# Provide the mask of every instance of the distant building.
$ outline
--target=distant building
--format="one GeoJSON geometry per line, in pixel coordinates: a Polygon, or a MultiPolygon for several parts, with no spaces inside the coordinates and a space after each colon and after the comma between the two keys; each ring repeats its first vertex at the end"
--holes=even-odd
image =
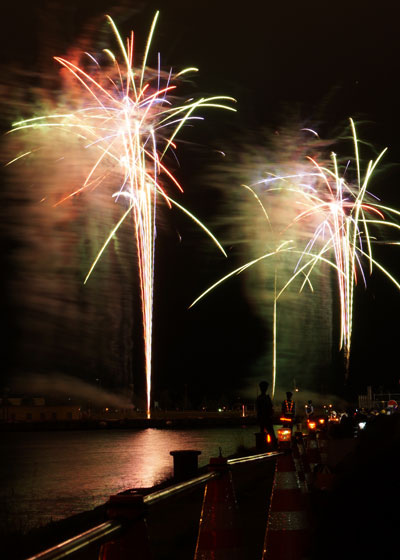
{"type": "Polygon", "coordinates": [[[27,399],[22,397],[10,397],[1,399],[0,412],[0,422],[12,423],[15,422],[27,422],[29,423],[81,420],[81,409],[79,405],[73,404],[46,404],[45,398],[31,398],[27,399]]]}
{"type": "Polygon", "coordinates": [[[367,395],[358,395],[358,404],[359,408],[372,409],[381,410],[391,406],[391,403],[396,402],[396,408],[398,403],[400,403],[400,393],[382,392],[377,393],[373,393],[371,386],[367,386],[367,395]]]}

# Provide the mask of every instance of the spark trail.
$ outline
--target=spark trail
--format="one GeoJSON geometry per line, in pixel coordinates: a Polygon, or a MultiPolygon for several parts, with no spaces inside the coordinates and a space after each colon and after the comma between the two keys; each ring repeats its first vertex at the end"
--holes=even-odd
{"type": "MultiPolygon", "coordinates": [[[[212,239],[225,256],[225,252],[219,242],[206,227],[167,193],[165,183],[173,184],[179,191],[183,189],[165,162],[167,154],[174,152],[176,148],[175,140],[184,125],[202,117],[194,116],[197,110],[205,108],[219,108],[235,111],[227,102],[234,102],[233,98],[226,96],[203,97],[196,100],[179,101],[174,93],[182,76],[197,71],[197,68],[187,68],[177,73],[161,71],[159,59],[157,69],[153,70],[146,65],[159,13],[157,11],[151,26],[141,66],[137,68],[134,63],[134,36],[132,31],[125,45],[113,20],[106,16],[118,46],[118,55],[105,48],[100,58],[87,53],[88,69],[78,61],[55,57],[66,74],[67,93],[72,101],[70,109],[14,123],[12,132],[32,129],[65,130],[81,143],[85,179],[83,183],[60,199],[56,205],[84,193],[89,194],[101,187],[111,189],[109,194],[124,206],[121,217],[112,228],[86,276],[86,283],[96,264],[121,225],[128,217],[132,220],[137,249],[145,356],[147,414],[150,418],[151,393],[152,316],[157,205],[163,200],[169,207],[176,205],[200,226],[212,239]]],[[[59,146],[63,157],[68,155],[68,144],[59,146]]],[[[14,161],[28,157],[30,151],[16,157],[14,161]]]]}
{"type": "Polygon", "coordinates": [[[375,170],[388,148],[383,150],[375,160],[370,160],[364,173],[362,173],[359,154],[359,143],[354,122],[350,119],[354,149],[353,170],[349,169],[351,162],[347,162],[344,172],[340,171],[336,154],[332,151],[330,165],[322,165],[312,158],[308,158],[311,165],[310,177],[317,177],[317,182],[313,184],[305,178],[301,189],[297,189],[299,213],[295,220],[297,222],[310,219],[316,222],[315,230],[301,257],[293,275],[283,287],[277,298],[299,274],[305,275],[300,290],[310,279],[314,267],[323,261],[332,262],[335,266],[340,305],[340,342],[339,347],[344,353],[347,378],[349,367],[353,321],[354,289],[361,277],[366,287],[365,261],[371,276],[374,266],[379,269],[400,289],[400,285],[387,269],[380,265],[373,257],[372,246],[375,239],[370,232],[370,227],[382,225],[388,228],[400,229],[397,223],[386,218],[389,214],[400,216],[400,212],[395,209],[384,206],[369,191],[369,184],[375,170]],[[352,182],[345,176],[355,170],[356,181],[352,182]]]}
{"type": "Polygon", "coordinates": [[[261,207],[265,228],[253,225],[254,217],[249,220],[249,205],[247,201],[242,229],[254,227],[258,234],[253,236],[253,245],[269,244],[269,250],[234,270],[212,285],[195,300],[192,305],[233,275],[239,274],[257,264],[270,269],[270,275],[274,278],[273,303],[274,307],[273,352],[273,393],[275,389],[276,363],[276,303],[292,285],[301,293],[307,285],[312,292],[315,274],[322,268],[335,272],[339,297],[340,317],[340,336],[339,349],[343,351],[347,378],[349,371],[353,322],[354,289],[361,279],[366,286],[367,271],[371,275],[375,266],[400,289],[400,285],[396,278],[373,257],[373,246],[379,239],[369,231],[380,226],[397,232],[400,228],[396,220],[387,218],[391,215],[400,218],[400,211],[383,205],[369,190],[372,177],[386,150],[382,151],[376,159],[368,162],[366,169],[362,171],[360,159],[360,145],[353,120],[350,119],[354,156],[340,167],[336,153],[331,152],[330,158],[305,155],[299,162],[289,161],[283,156],[280,164],[261,163],[258,170],[260,174],[268,177],[242,186],[251,192],[257,203],[251,212],[255,216],[254,208],[261,207]],[[276,290],[277,272],[280,268],[280,287],[276,290]],[[285,268],[281,267],[285,258],[285,268]]]}

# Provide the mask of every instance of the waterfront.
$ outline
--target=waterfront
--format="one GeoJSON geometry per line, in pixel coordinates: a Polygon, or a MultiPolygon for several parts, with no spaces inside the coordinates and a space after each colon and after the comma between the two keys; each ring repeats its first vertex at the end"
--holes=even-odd
{"type": "MultiPolygon", "coordinates": [[[[398,503],[399,425],[400,415],[378,415],[370,418],[365,428],[354,438],[346,438],[335,429],[330,433],[326,460],[334,476],[332,489],[322,492],[313,484],[308,495],[313,521],[312,549],[310,559],[348,557],[376,558],[384,543],[395,542],[397,519],[390,507],[381,509],[382,501],[389,497],[394,503],[398,503]]],[[[141,450],[144,460],[152,458],[153,443],[161,449],[155,460],[169,464],[164,472],[167,476],[173,471],[169,453],[173,444],[180,443],[180,449],[196,447],[203,450],[199,463],[204,466],[220,445],[226,455],[237,445],[253,446],[254,427],[222,428],[197,430],[167,429],[91,431],[73,432],[27,432],[7,433],[8,448],[16,450],[13,481],[19,477],[17,467],[20,473],[27,470],[23,462],[24,457],[36,461],[36,469],[46,461],[39,461],[39,455],[49,455],[52,461],[51,468],[63,461],[73,466],[65,470],[63,484],[67,489],[67,481],[77,493],[86,492],[90,486],[95,490],[94,480],[99,473],[103,476],[102,484],[119,484],[118,478],[124,470],[117,465],[122,463],[126,452],[125,469],[129,483],[141,477],[140,462],[134,463],[141,450]],[[88,452],[92,455],[79,468],[79,459],[88,452]],[[92,480],[86,480],[88,473],[85,467],[92,463],[92,480]],[[104,462],[108,462],[108,469],[103,470],[104,462]],[[18,449],[25,441],[26,449],[18,449]]],[[[203,488],[198,487],[197,491],[156,503],[149,512],[148,527],[152,551],[156,560],[169,560],[172,551],[177,560],[192,558],[199,525],[203,488]]],[[[232,469],[233,483],[237,497],[248,560],[261,558],[275,466],[275,460],[235,464],[232,469]]],[[[14,535],[4,540],[9,560],[24,560],[33,554],[67,539],[103,521],[104,508],[95,511],[97,517],[77,516],[60,523],[55,523],[23,539],[14,535]]],[[[55,496],[40,495],[41,505],[52,502],[52,507],[62,507],[62,498],[55,496]]],[[[85,552],[78,557],[87,560],[97,560],[98,551],[95,546],[90,554],[85,552]]],[[[30,501],[23,499],[19,505],[21,511],[30,501]]],[[[156,471],[156,465],[150,465],[153,475],[156,471]]],[[[13,470],[9,465],[8,474],[13,470]]],[[[60,477],[60,467],[56,471],[60,477]]]]}
{"type": "Polygon", "coordinates": [[[0,504],[1,508],[0,521],[2,532],[27,531],[31,529],[93,508],[104,503],[110,495],[131,488],[149,488],[169,478],[173,472],[173,459],[169,452],[178,449],[200,449],[199,467],[206,465],[210,457],[218,455],[220,447],[224,457],[234,454],[240,446],[253,447],[255,442],[255,425],[242,427],[187,429],[97,430],[74,431],[8,432],[1,434],[1,454],[4,459],[0,464],[0,504]]]}

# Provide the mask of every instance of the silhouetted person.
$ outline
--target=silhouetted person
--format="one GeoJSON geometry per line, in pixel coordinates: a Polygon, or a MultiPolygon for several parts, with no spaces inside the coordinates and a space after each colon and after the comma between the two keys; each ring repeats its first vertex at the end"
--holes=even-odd
{"type": "Polygon", "coordinates": [[[355,425],[355,420],[354,411],[351,409],[347,409],[345,414],[341,417],[339,426],[340,426],[338,431],[339,437],[348,438],[354,437],[356,424],[355,425]]]}
{"type": "Polygon", "coordinates": [[[314,413],[314,407],[312,403],[312,400],[308,400],[308,401],[305,406],[305,412],[308,420],[314,413]]]}
{"type": "Polygon", "coordinates": [[[286,395],[286,399],[282,403],[281,409],[282,415],[286,420],[282,420],[283,427],[293,428],[295,417],[295,403],[292,399],[292,393],[287,391],[286,395]]]}
{"type": "Polygon", "coordinates": [[[267,393],[269,383],[265,381],[260,381],[259,386],[261,393],[256,400],[256,408],[257,418],[260,428],[261,433],[266,433],[270,434],[272,445],[277,448],[277,441],[274,430],[273,425],[273,406],[272,401],[270,397],[267,393]]]}

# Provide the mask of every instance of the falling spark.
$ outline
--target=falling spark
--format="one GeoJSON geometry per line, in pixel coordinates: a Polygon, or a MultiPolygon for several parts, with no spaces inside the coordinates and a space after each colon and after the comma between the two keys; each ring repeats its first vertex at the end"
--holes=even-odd
{"type": "MultiPolygon", "coordinates": [[[[111,230],[88,272],[86,283],[101,256],[123,222],[130,216],[133,222],[137,249],[145,354],[147,417],[150,418],[151,390],[152,319],[157,202],[161,199],[170,207],[176,205],[197,223],[208,234],[225,256],[225,252],[218,241],[202,223],[167,194],[161,181],[162,176],[182,192],[182,187],[164,162],[166,154],[176,149],[175,139],[184,125],[190,121],[201,118],[193,115],[197,110],[205,108],[219,108],[235,111],[225,103],[236,101],[228,96],[204,97],[179,103],[172,94],[177,87],[176,82],[187,72],[196,72],[196,68],[187,68],[175,74],[171,71],[166,73],[148,68],[147,62],[159,12],[157,12],[151,26],[141,67],[137,69],[134,64],[134,40],[132,32],[125,45],[113,20],[107,16],[119,48],[120,58],[108,49],[103,51],[107,64],[86,52],[93,66],[88,71],[74,61],[59,57],[54,57],[72,79],[73,92],[78,92],[78,108],[72,111],[65,111],[16,122],[10,132],[33,129],[62,129],[73,135],[82,143],[86,178],[80,186],[59,200],[58,204],[85,192],[90,192],[112,182],[112,196],[118,201],[124,201],[127,206],[118,222],[111,230]]],[[[16,157],[13,162],[28,156],[30,151],[16,157]]]]}
{"type": "MultiPolygon", "coordinates": [[[[339,170],[336,153],[331,152],[331,166],[322,166],[316,161],[309,157],[310,163],[321,176],[316,185],[303,185],[302,189],[297,190],[299,207],[302,208],[295,221],[311,218],[317,223],[313,236],[308,243],[299,263],[307,258],[305,278],[301,289],[308,280],[315,265],[322,260],[332,260],[336,266],[338,287],[340,302],[340,343],[339,348],[343,349],[347,376],[349,367],[353,321],[354,290],[360,276],[366,286],[366,274],[363,267],[363,261],[367,260],[370,276],[375,265],[400,289],[400,284],[392,275],[373,258],[372,248],[373,240],[369,230],[370,225],[380,225],[400,229],[399,225],[386,219],[384,211],[400,216],[400,212],[377,203],[369,192],[368,187],[374,171],[387,150],[383,150],[374,161],[370,160],[363,176],[360,168],[359,145],[354,122],[351,118],[350,123],[353,137],[357,183],[349,183],[339,170]],[[319,249],[315,250],[319,244],[319,249]]],[[[295,272],[291,279],[285,284],[280,293],[282,293],[299,273],[295,272]]]]}
{"type": "MultiPolygon", "coordinates": [[[[306,285],[313,291],[312,274],[318,266],[324,263],[336,273],[340,305],[340,336],[339,349],[343,350],[347,378],[349,370],[353,321],[354,290],[360,279],[366,284],[365,260],[371,275],[375,266],[400,289],[400,284],[388,270],[375,260],[372,249],[373,244],[380,242],[369,233],[372,226],[382,226],[399,230],[400,226],[385,217],[390,214],[400,217],[400,211],[383,205],[368,190],[372,176],[387,149],[383,150],[376,159],[369,161],[364,174],[361,169],[359,144],[354,123],[350,118],[354,150],[353,164],[355,168],[356,182],[347,181],[351,162],[346,165],[344,171],[340,171],[336,154],[332,151],[329,163],[320,164],[318,159],[307,156],[302,164],[300,172],[287,173],[287,162],[281,164],[284,173],[267,171],[268,178],[259,180],[251,185],[242,185],[253,194],[270,228],[269,237],[272,232],[271,219],[279,205],[276,201],[271,212],[266,201],[273,193],[277,198],[287,195],[280,208],[287,210],[289,197],[295,215],[284,227],[281,220],[278,236],[281,240],[277,248],[266,253],[237,268],[216,282],[195,299],[192,306],[218,286],[232,276],[243,272],[252,266],[273,259],[274,274],[273,371],[273,393],[275,389],[276,363],[276,303],[294,281],[301,278],[300,293],[306,285]],[[276,287],[278,258],[285,254],[295,258],[295,263],[280,289],[276,287]],[[290,240],[284,240],[284,235],[290,235],[290,240]],[[296,227],[298,232],[292,231],[296,227]]],[[[399,243],[380,241],[388,245],[399,243]]],[[[263,166],[268,169],[268,161],[263,166]]]]}

